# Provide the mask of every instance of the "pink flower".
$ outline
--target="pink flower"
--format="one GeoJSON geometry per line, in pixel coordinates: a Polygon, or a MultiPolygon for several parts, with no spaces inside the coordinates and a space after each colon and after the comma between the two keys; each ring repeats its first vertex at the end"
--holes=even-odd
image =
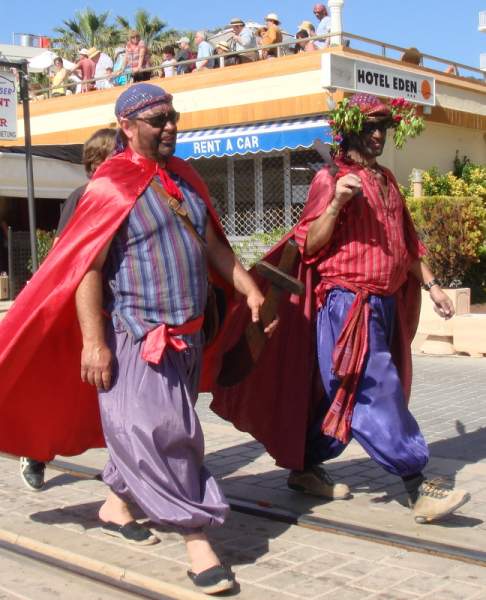
{"type": "Polygon", "coordinates": [[[335,125],[335,120],[331,119],[330,121],[329,119],[329,124],[331,127],[335,125]]]}
{"type": "Polygon", "coordinates": [[[394,123],[395,122],[400,123],[402,121],[403,117],[401,115],[397,114],[393,116],[394,123]]]}
{"type": "Polygon", "coordinates": [[[333,136],[333,138],[334,142],[339,143],[341,143],[343,141],[343,137],[339,134],[337,134],[333,136]]]}
{"type": "Polygon", "coordinates": [[[405,106],[406,102],[406,100],[402,97],[400,97],[392,100],[391,105],[392,107],[401,108],[405,106]]]}

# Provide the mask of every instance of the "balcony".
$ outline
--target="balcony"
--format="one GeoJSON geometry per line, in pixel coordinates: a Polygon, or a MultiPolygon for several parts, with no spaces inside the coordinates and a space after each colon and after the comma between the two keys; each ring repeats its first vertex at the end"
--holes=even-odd
{"type": "Polygon", "coordinates": [[[486,32],[486,11],[481,11],[479,14],[479,24],[478,28],[480,32],[486,32]]]}

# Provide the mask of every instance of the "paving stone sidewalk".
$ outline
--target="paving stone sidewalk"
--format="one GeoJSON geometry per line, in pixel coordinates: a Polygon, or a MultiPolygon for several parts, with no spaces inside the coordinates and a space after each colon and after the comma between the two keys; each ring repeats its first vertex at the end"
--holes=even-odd
{"type": "MultiPolygon", "coordinates": [[[[243,600],[282,600],[294,598],[321,599],[338,597],[343,600],[366,599],[406,600],[415,598],[468,600],[486,598],[486,569],[450,560],[405,551],[393,547],[293,526],[233,512],[224,527],[209,533],[221,558],[231,564],[240,583],[240,590],[234,595],[243,600]]],[[[101,533],[96,516],[106,490],[103,484],[95,480],[82,480],[48,468],[49,484],[44,492],[35,494],[25,490],[20,481],[16,462],[0,457],[0,466],[4,475],[0,483],[0,531],[11,531],[57,548],[66,550],[80,557],[88,557],[153,578],[168,581],[188,590],[192,589],[185,575],[187,567],[184,546],[179,535],[167,529],[158,528],[161,543],[147,547],[133,547],[101,533]]],[[[2,570],[9,567],[0,560],[0,582],[12,575],[2,570]]],[[[34,585],[30,600],[36,599],[34,585]]]]}
{"type": "MultiPolygon", "coordinates": [[[[299,515],[309,514],[340,522],[364,526],[392,533],[484,551],[486,511],[486,410],[484,406],[484,382],[486,374],[486,359],[416,357],[413,407],[418,420],[431,443],[431,460],[427,474],[445,476],[472,492],[472,501],[454,516],[440,525],[419,526],[414,523],[406,506],[400,483],[377,467],[356,444],[352,444],[340,458],[329,465],[330,473],[351,485],[354,496],[350,501],[324,503],[292,492],[286,488],[287,471],[277,468],[261,446],[246,434],[237,431],[208,411],[209,397],[201,396],[197,406],[206,436],[207,464],[218,478],[229,497],[256,501],[267,507],[283,507],[299,515]]],[[[388,600],[416,598],[465,599],[486,599],[486,568],[326,532],[307,529],[233,512],[224,527],[211,533],[221,558],[233,566],[241,585],[239,597],[244,600],[294,598],[380,598],[388,600]]],[[[0,482],[0,529],[13,531],[88,556],[192,589],[186,579],[185,549],[180,537],[169,530],[160,530],[161,543],[153,547],[133,548],[100,533],[96,516],[105,492],[104,484],[94,480],[83,480],[48,468],[49,483],[44,493],[34,494],[24,490],[19,478],[17,462],[0,457],[3,476],[0,482]]],[[[93,450],[79,457],[59,460],[100,470],[106,458],[105,450],[93,450]]]]}

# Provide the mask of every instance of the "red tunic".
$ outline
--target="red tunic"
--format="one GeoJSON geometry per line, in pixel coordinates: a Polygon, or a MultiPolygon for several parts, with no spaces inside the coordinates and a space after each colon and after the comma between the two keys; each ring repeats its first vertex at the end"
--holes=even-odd
{"type": "MultiPolygon", "coordinates": [[[[320,278],[329,281],[339,279],[360,288],[364,287],[372,293],[387,295],[394,294],[405,281],[412,262],[424,254],[425,250],[418,238],[407,209],[401,196],[395,179],[390,171],[383,168],[382,173],[388,181],[388,196],[384,198],[376,177],[368,170],[356,165],[337,160],[341,171],[345,170],[360,177],[362,184],[362,193],[350,201],[341,211],[331,238],[327,245],[312,257],[302,256],[305,263],[315,265],[320,278]]],[[[307,214],[295,228],[295,238],[303,252],[309,226],[330,204],[334,196],[335,182],[327,170],[321,170],[315,177],[309,190],[308,205],[315,203],[315,196],[319,196],[319,214],[314,210],[307,214]]]]}
{"type": "Polygon", "coordinates": [[[347,203],[340,213],[330,241],[314,256],[306,257],[304,253],[305,242],[309,226],[330,204],[334,196],[335,182],[327,170],[321,171],[313,181],[309,194],[308,207],[315,203],[314,196],[319,195],[319,210],[310,210],[295,229],[295,236],[306,263],[315,264],[320,280],[315,290],[319,307],[324,304],[328,290],[337,285],[355,291],[356,297],[344,324],[342,333],[337,341],[333,357],[333,369],[342,382],[322,425],[323,432],[345,443],[349,442],[352,417],[356,393],[368,350],[368,336],[370,309],[367,299],[369,294],[392,295],[405,283],[412,263],[426,252],[418,239],[409,214],[392,173],[382,167],[382,174],[386,181],[386,188],[381,187],[376,175],[356,163],[337,159],[340,174],[351,173],[358,175],[362,184],[362,192],[347,203]]]}
{"type": "MultiPolygon", "coordinates": [[[[244,381],[230,388],[214,387],[212,408],[221,416],[233,422],[236,427],[251,434],[264,445],[280,466],[292,469],[303,469],[307,429],[314,422],[324,394],[316,361],[315,334],[315,309],[317,302],[315,291],[320,279],[314,264],[326,259],[327,247],[315,257],[299,261],[293,273],[305,284],[306,292],[304,296],[287,298],[280,310],[280,324],[254,369],[244,381]]],[[[392,347],[392,355],[399,372],[406,397],[409,396],[411,384],[411,344],[418,321],[420,306],[420,290],[415,278],[406,276],[406,272],[393,277],[404,284],[394,290],[397,303],[397,319],[392,347]]],[[[274,264],[278,263],[284,241],[290,237],[296,237],[303,246],[303,234],[308,224],[323,212],[334,195],[335,183],[326,170],[321,170],[314,178],[300,224],[269,252],[265,259],[274,264]]],[[[230,313],[223,335],[218,341],[221,351],[232,347],[244,330],[248,320],[243,302],[230,313]]],[[[414,229],[407,211],[403,209],[402,216],[406,240],[414,229]]],[[[397,202],[399,197],[398,187],[391,173],[386,171],[397,202]]],[[[349,260],[346,267],[349,278],[356,276],[349,260]]],[[[341,165],[341,175],[351,168],[347,165],[341,165]]],[[[366,181],[364,195],[368,195],[371,189],[366,181]]],[[[410,250],[414,247],[414,233],[410,238],[410,250]]],[[[366,250],[369,261],[374,245],[366,250]]],[[[332,261],[335,251],[327,258],[332,261]]],[[[266,284],[260,280],[263,289],[266,284]]]]}

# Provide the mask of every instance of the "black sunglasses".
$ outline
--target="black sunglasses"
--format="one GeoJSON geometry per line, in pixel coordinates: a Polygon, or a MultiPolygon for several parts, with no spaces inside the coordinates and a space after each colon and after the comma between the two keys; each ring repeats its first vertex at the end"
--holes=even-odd
{"type": "Polygon", "coordinates": [[[136,117],[131,120],[142,121],[154,128],[164,129],[168,122],[169,122],[175,125],[177,124],[180,118],[180,113],[176,111],[169,111],[171,112],[163,113],[150,117],[143,118],[139,117],[136,117]]]}
{"type": "Polygon", "coordinates": [[[370,134],[377,130],[381,132],[381,133],[385,133],[390,126],[390,122],[387,120],[382,121],[374,122],[365,122],[363,125],[363,130],[362,130],[364,134],[370,134]]]}

